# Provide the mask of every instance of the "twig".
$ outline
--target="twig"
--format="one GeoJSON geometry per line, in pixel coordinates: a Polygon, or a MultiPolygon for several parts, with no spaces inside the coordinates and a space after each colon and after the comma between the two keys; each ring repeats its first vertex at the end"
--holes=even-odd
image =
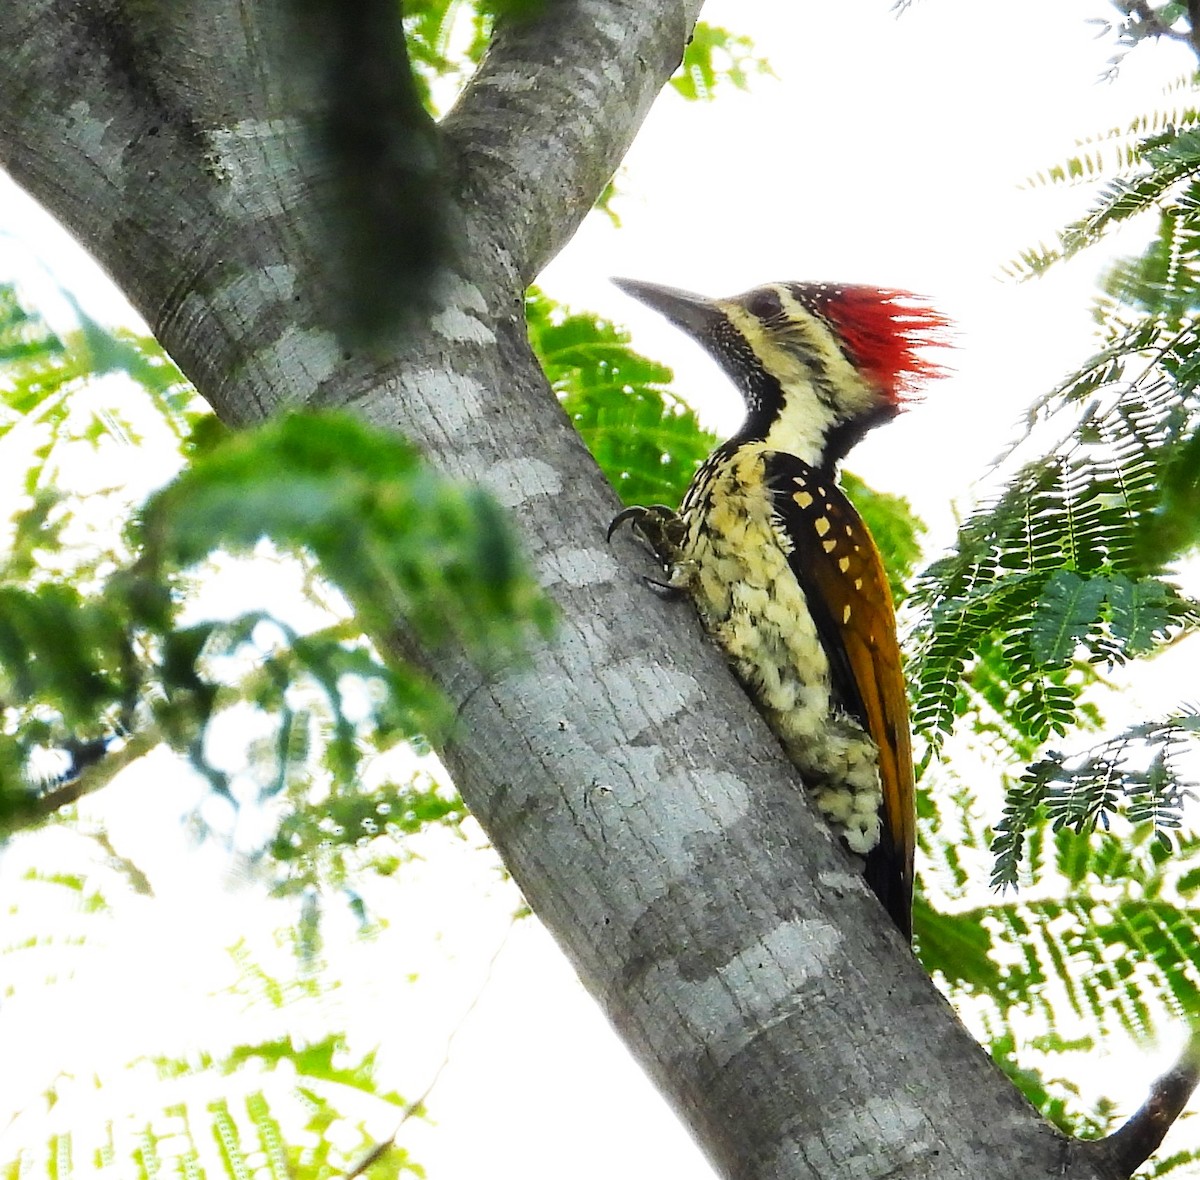
{"type": "Polygon", "coordinates": [[[1147,0],[1114,0],[1115,6],[1129,17],[1136,17],[1143,27],[1138,36],[1143,37],[1149,36],[1160,37],[1180,41],[1200,53],[1200,47],[1197,43],[1196,18],[1200,11],[1200,4],[1195,0],[1188,0],[1189,28],[1186,32],[1177,30],[1163,22],[1147,0]]]}
{"type": "Polygon", "coordinates": [[[1176,1064],[1153,1083],[1149,1096],[1140,1109],[1118,1130],[1091,1146],[1117,1170],[1119,1175],[1128,1177],[1157,1150],[1171,1126],[1183,1111],[1200,1080],[1200,1028],[1192,1032],[1188,1043],[1176,1064]]]}
{"type": "Polygon", "coordinates": [[[103,788],[123,769],[155,748],[162,740],[161,732],[156,727],[134,734],[118,749],[104,754],[101,758],[84,768],[78,777],[51,789],[38,793],[31,791],[27,797],[12,803],[7,802],[6,827],[13,829],[35,825],[53,816],[64,807],[103,788]]]}
{"type": "Polygon", "coordinates": [[[430,1080],[420,1095],[404,1107],[392,1132],[373,1146],[351,1171],[344,1175],[343,1180],[356,1180],[391,1150],[401,1129],[425,1104],[449,1064],[455,1040],[480,1002],[490,983],[497,961],[504,950],[517,920],[514,916],[489,961],[482,981],[476,993],[448,1037],[443,1055],[430,1080]]]}

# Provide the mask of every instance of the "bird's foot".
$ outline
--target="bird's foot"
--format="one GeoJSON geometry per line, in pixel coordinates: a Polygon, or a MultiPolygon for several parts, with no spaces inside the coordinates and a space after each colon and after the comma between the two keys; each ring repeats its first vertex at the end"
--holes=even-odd
{"type": "Polygon", "coordinates": [[[618,527],[629,521],[634,535],[645,542],[659,561],[671,573],[667,581],[645,578],[646,585],[664,598],[678,598],[685,592],[687,579],[683,572],[688,563],[681,561],[684,530],[682,518],[666,505],[630,506],[618,514],[610,524],[606,535],[609,542],[618,527]]]}
{"type": "Polygon", "coordinates": [[[629,522],[635,535],[648,544],[663,565],[669,567],[680,557],[684,530],[681,517],[673,510],[664,505],[637,506],[627,507],[615,517],[610,524],[606,536],[609,541],[622,524],[629,522]]]}

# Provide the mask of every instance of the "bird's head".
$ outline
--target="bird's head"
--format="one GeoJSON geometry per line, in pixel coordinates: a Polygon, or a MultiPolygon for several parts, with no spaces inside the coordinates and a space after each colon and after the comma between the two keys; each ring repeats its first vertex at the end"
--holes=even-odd
{"type": "Polygon", "coordinates": [[[793,453],[814,467],[831,470],[869,429],[898,415],[922,379],[940,371],[923,350],[945,342],[946,318],[906,291],[820,283],[774,283],[731,298],[710,299],[677,289],[620,278],[615,283],[625,292],[652,307],[699,342],[715,357],[738,387],[747,405],[747,417],[736,437],[742,441],[762,441],[772,449],[793,453]]]}

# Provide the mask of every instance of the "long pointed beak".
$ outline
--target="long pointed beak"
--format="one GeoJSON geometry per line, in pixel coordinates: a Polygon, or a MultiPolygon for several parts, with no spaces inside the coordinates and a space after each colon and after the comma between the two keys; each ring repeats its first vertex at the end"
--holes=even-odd
{"type": "Polygon", "coordinates": [[[674,288],[625,278],[614,278],[610,280],[623,291],[657,311],[683,330],[694,336],[703,337],[722,315],[711,300],[695,294],[674,288]]]}

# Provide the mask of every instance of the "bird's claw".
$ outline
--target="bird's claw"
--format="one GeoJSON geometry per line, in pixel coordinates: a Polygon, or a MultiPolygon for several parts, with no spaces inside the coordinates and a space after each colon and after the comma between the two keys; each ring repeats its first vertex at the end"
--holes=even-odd
{"type": "Polygon", "coordinates": [[[636,506],[626,507],[612,520],[607,532],[609,542],[617,527],[629,521],[635,535],[647,543],[664,567],[670,569],[680,557],[683,528],[679,515],[675,511],[664,505],[636,506]]]}
{"type": "Polygon", "coordinates": [[[648,577],[643,577],[643,583],[656,595],[665,601],[676,601],[686,596],[684,588],[671,582],[648,577]]]}
{"type": "Polygon", "coordinates": [[[614,517],[608,527],[606,534],[606,541],[611,543],[612,536],[620,526],[628,521],[634,521],[633,529],[637,532],[637,526],[643,517],[651,511],[650,507],[639,505],[634,505],[625,508],[614,517]]]}

